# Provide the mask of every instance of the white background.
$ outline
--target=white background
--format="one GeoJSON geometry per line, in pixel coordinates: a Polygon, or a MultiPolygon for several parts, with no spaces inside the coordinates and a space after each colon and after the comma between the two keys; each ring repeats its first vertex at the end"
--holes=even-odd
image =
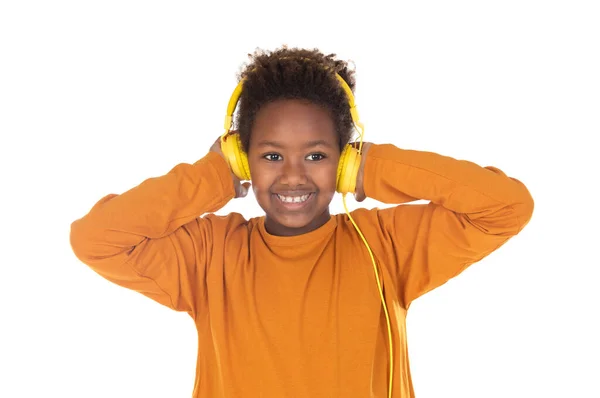
{"type": "MultiPolygon", "coordinates": [[[[163,175],[179,162],[192,162],[203,156],[221,131],[224,113],[240,67],[255,48],[273,49],[283,44],[320,49],[355,62],[357,74],[356,100],[366,129],[365,140],[438,153],[497,167],[528,185],[536,204],[533,219],[521,234],[450,282],[416,301],[408,314],[409,345],[414,383],[418,398],[459,397],[600,397],[598,250],[598,171],[597,141],[600,130],[600,14],[590,1],[432,1],[387,3],[378,1],[227,2],[155,1],[10,1],[0,4],[0,160],[1,164],[0,397],[191,397],[196,357],[196,332],[191,318],[101,279],[73,256],[69,244],[70,223],[83,215],[105,194],[123,192],[149,177],[163,175]]],[[[249,217],[261,213],[252,195],[231,203],[220,212],[241,211],[249,217]]],[[[334,213],[343,211],[340,196],[331,205],[334,213]]],[[[360,206],[380,206],[368,200],[360,206]]]]}

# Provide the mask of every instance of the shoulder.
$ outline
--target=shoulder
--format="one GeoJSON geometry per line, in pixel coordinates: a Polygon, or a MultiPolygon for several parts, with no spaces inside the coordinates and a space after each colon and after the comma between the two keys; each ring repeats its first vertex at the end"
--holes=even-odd
{"type": "Polygon", "coordinates": [[[264,216],[246,218],[241,214],[236,212],[232,212],[227,214],[219,214],[211,213],[197,219],[197,223],[202,224],[207,224],[206,226],[210,231],[211,235],[216,239],[228,240],[235,239],[249,239],[250,235],[258,231],[258,227],[260,220],[264,218],[264,216]]]}
{"type": "Polygon", "coordinates": [[[246,227],[255,222],[254,219],[246,219],[242,214],[235,212],[230,212],[232,213],[222,214],[210,213],[196,219],[197,223],[206,223],[210,224],[211,229],[218,231],[224,231],[224,232],[246,227]]]}
{"type": "MultiPolygon", "coordinates": [[[[405,246],[410,247],[416,232],[422,224],[431,205],[427,203],[417,203],[413,204],[402,204],[382,208],[378,207],[370,208],[360,208],[350,211],[350,215],[358,227],[367,239],[378,241],[382,246],[392,245],[399,247],[405,246]]],[[[352,221],[345,212],[336,215],[338,218],[338,225],[343,225],[352,233],[357,233],[352,221]]]]}
{"type": "MultiPolygon", "coordinates": [[[[426,201],[419,201],[411,203],[406,203],[395,205],[391,205],[384,207],[363,208],[363,207],[350,211],[350,215],[356,220],[359,220],[366,223],[373,222],[380,224],[382,223],[393,222],[401,219],[408,221],[420,218],[430,205],[432,204],[426,201]]],[[[345,212],[339,214],[339,216],[349,218],[345,212]]]]}

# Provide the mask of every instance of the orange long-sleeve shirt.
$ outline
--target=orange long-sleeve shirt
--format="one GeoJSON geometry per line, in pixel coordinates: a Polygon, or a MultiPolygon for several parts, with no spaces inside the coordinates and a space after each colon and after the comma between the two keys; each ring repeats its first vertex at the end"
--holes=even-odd
{"type": "MultiPolygon", "coordinates": [[[[149,179],[121,195],[108,195],[98,202],[87,215],[72,224],[71,247],[78,258],[107,280],[138,292],[177,311],[185,311],[194,319],[198,332],[198,352],[194,397],[219,398],[246,397],[387,397],[388,359],[387,329],[370,256],[346,214],[333,215],[321,228],[301,236],[281,237],[270,235],[264,228],[264,216],[247,220],[236,212],[223,217],[213,214],[235,196],[228,166],[220,156],[212,152],[193,164],[179,164],[164,176],[149,179]]],[[[410,303],[417,297],[441,285],[504,244],[530,221],[535,204],[525,185],[499,170],[429,152],[406,150],[388,144],[371,146],[365,163],[364,188],[366,195],[381,202],[400,205],[383,209],[357,209],[351,213],[375,254],[385,289],[385,295],[392,322],[394,358],[394,398],[414,397],[407,352],[405,317],[410,303]],[[429,204],[405,204],[423,198],[429,204]]]]}

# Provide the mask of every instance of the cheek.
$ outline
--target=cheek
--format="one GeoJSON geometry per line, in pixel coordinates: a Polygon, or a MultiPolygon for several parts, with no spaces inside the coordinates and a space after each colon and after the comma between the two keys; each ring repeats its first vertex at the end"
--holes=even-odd
{"type": "Polygon", "coordinates": [[[264,195],[269,193],[270,187],[272,184],[268,182],[265,178],[265,176],[260,176],[260,177],[252,179],[251,184],[254,194],[257,198],[264,195]]]}
{"type": "Polygon", "coordinates": [[[331,193],[335,192],[336,186],[336,182],[337,164],[335,165],[328,165],[328,167],[321,167],[315,170],[311,175],[312,180],[317,184],[320,190],[324,193],[331,193]]]}
{"type": "Polygon", "coordinates": [[[255,195],[257,198],[262,195],[269,194],[270,189],[276,179],[276,175],[272,171],[267,168],[261,167],[257,167],[250,164],[251,180],[251,186],[255,195]]]}

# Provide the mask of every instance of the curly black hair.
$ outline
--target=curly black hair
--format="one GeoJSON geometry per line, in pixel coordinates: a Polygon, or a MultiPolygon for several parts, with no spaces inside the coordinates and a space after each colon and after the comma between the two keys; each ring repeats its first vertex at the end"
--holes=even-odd
{"type": "Polygon", "coordinates": [[[301,49],[284,46],[272,51],[257,50],[252,54],[248,54],[250,61],[238,75],[238,81],[244,80],[238,104],[238,111],[235,119],[243,150],[247,153],[250,143],[252,128],[258,111],[268,103],[282,99],[303,99],[320,106],[329,111],[333,119],[339,139],[340,151],[352,139],[353,125],[347,95],[335,74],[339,74],[346,82],[353,93],[355,88],[354,71],[349,68],[347,61],[336,60],[336,54],[325,55],[317,49],[301,49]]]}

